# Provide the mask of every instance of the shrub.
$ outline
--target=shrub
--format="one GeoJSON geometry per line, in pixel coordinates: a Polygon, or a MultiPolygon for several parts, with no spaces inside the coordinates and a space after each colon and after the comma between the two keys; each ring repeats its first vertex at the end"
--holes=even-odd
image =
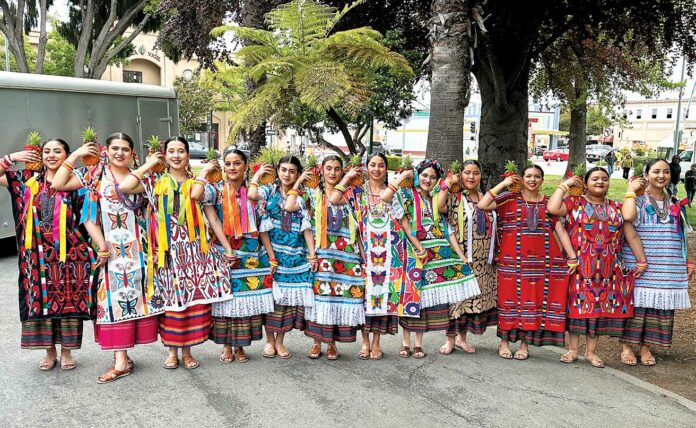
{"type": "Polygon", "coordinates": [[[401,159],[403,159],[399,156],[387,156],[388,166],[387,164],[387,169],[391,171],[394,171],[399,169],[401,165],[401,159]]]}

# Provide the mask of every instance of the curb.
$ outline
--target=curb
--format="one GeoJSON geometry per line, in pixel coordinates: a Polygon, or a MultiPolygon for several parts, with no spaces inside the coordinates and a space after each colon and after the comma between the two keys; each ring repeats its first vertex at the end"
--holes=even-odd
{"type": "MultiPolygon", "coordinates": [[[[673,400],[690,411],[696,414],[696,402],[686,398],[673,392],[657,386],[626,373],[620,370],[605,366],[602,370],[611,375],[648,391],[654,394],[669,398],[673,400]]],[[[562,356],[567,350],[551,346],[543,346],[542,348],[555,353],[562,356]]],[[[578,355],[578,361],[582,361],[586,360],[584,356],[578,355]]]]}

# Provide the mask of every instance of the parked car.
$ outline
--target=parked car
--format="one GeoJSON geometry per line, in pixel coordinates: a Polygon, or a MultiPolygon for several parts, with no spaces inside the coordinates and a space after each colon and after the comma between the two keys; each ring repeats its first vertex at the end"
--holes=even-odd
{"type": "Polygon", "coordinates": [[[689,149],[684,151],[679,154],[681,171],[680,178],[683,182],[685,175],[686,171],[688,171],[691,167],[694,162],[694,149],[689,149]]]}
{"type": "Polygon", "coordinates": [[[549,161],[550,160],[555,160],[559,162],[562,161],[568,161],[569,157],[569,150],[566,148],[562,148],[560,149],[556,149],[544,151],[542,156],[543,160],[549,161]]]}
{"type": "Polygon", "coordinates": [[[586,160],[591,163],[595,163],[599,161],[604,159],[607,154],[611,151],[618,151],[611,146],[605,145],[593,145],[591,146],[587,146],[586,153],[586,160]]]}
{"type": "MultiPolygon", "coordinates": [[[[208,148],[202,144],[195,142],[189,142],[189,157],[192,159],[207,159],[208,148]]],[[[216,157],[220,156],[219,151],[215,149],[216,157]]]]}

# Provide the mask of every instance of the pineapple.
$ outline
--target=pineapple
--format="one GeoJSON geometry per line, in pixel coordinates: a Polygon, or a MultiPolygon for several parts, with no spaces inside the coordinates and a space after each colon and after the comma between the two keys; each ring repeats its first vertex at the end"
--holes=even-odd
{"type": "MultiPolygon", "coordinates": [[[[400,173],[404,171],[413,169],[413,162],[410,155],[408,155],[402,158],[401,168],[396,172],[400,173]]],[[[414,182],[413,178],[408,178],[403,180],[400,184],[400,188],[413,188],[414,182]]]]}
{"type": "MultiPolygon", "coordinates": [[[[505,173],[501,176],[506,177],[515,175],[519,175],[519,171],[517,166],[514,161],[508,160],[505,165],[505,173]]],[[[522,186],[518,184],[514,184],[510,186],[509,185],[508,190],[512,193],[518,193],[522,190],[522,186]]]]}
{"type": "MultiPolygon", "coordinates": [[[[638,161],[634,161],[633,168],[633,174],[630,179],[629,181],[632,181],[639,178],[643,176],[643,171],[645,167],[644,161],[640,160],[638,161]]],[[[636,191],[636,195],[640,196],[644,194],[645,192],[645,188],[641,188],[636,191]]]]}
{"type": "MultiPolygon", "coordinates": [[[[42,137],[38,131],[33,131],[28,135],[26,144],[24,147],[24,151],[34,151],[41,156],[41,143],[42,137]]],[[[40,171],[43,167],[43,161],[37,162],[29,162],[25,163],[26,169],[33,171],[40,171]]]]}
{"type": "MultiPolygon", "coordinates": [[[[222,180],[222,172],[220,168],[215,168],[215,169],[208,171],[205,178],[209,182],[216,183],[222,180]]],[[[217,154],[213,148],[210,148],[207,153],[206,159],[209,162],[217,159],[217,154]]]]}
{"type": "MultiPolygon", "coordinates": [[[[93,127],[89,126],[84,129],[81,136],[83,145],[89,143],[97,143],[97,135],[93,127]]],[[[99,156],[91,155],[89,154],[82,157],[82,162],[84,166],[92,166],[96,165],[99,161],[99,156]]]]}
{"type": "MultiPolygon", "coordinates": [[[[360,155],[355,154],[350,157],[349,162],[349,168],[360,168],[362,165],[362,161],[360,155]]],[[[349,184],[353,187],[361,187],[364,183],[364,178],[361,170],[361,174],[353,178],[349,184]]]]}
{"type": "Polygon", "coordinates": [[[461,181],[459,176],[462,169],[461,162],[455,160],[450,163],[448,170],[447,177],[453,176],[457,176],[457,182],[451,185],[449,189],[451,193],[459,193],[462,189],[461,181]]]}
{"type": "MultiPolygon", "coordinates": [[[[572,176],[577,176],[582,178],[586,172],[586,168],[584,164],[578,164],[573,167],[571,172],[572,176]]],[[[577,187],[579,186],[574,186],[569,189],[569,196],[579,196],[583,194],[585,190],[585,186],[577,187]]]]}
{"type": "Polygon", "coordinates": [[[317,188],[319,184],[320,168],[318,164],[318,158],[314,155],[309,155],[306,160],[308,175],[304,183],[306,187],[313,189],[317,188]]]}
{"type": "MultiPolygon", "coordinates": [[[[151,135],[147,142],[148,152],[148,156],[158,152],[161,152],[162,148],[162,144],[157,135],[151,135]]],[[[156,174],[160,174],[164,172],[165,168],[164,164],[161,163],[152,168],[152,172],[156,174]]]]}
{"type": "MultiPolygon", "coordinates": [[[[269,147],[264,147],[266,148],[261,149],[260,153],[256,160],[256,162],[253,166],[253,171],[255,172],[265,164],[271,165],[275,168],[277,163],[282,157],[282,152],[269,147]]],[[[260,178],[260,184],[265,185],[273,183],[276,179],[277,175],[274,169],[271,173],[265,174],[260,178]]]]}

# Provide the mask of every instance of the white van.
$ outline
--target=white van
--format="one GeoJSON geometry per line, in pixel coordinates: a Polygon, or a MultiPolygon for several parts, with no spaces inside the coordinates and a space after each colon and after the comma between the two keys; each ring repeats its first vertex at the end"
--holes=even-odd
{"type": "Polygon", "coordinates": [[[696,162],[696,159],[694,159],[694,149],[690,149],[684,151],[679,154],[681,171],[680,178],[682,180],[684,180],[685,172],[690,169],[692,164],[696,162]]]}

